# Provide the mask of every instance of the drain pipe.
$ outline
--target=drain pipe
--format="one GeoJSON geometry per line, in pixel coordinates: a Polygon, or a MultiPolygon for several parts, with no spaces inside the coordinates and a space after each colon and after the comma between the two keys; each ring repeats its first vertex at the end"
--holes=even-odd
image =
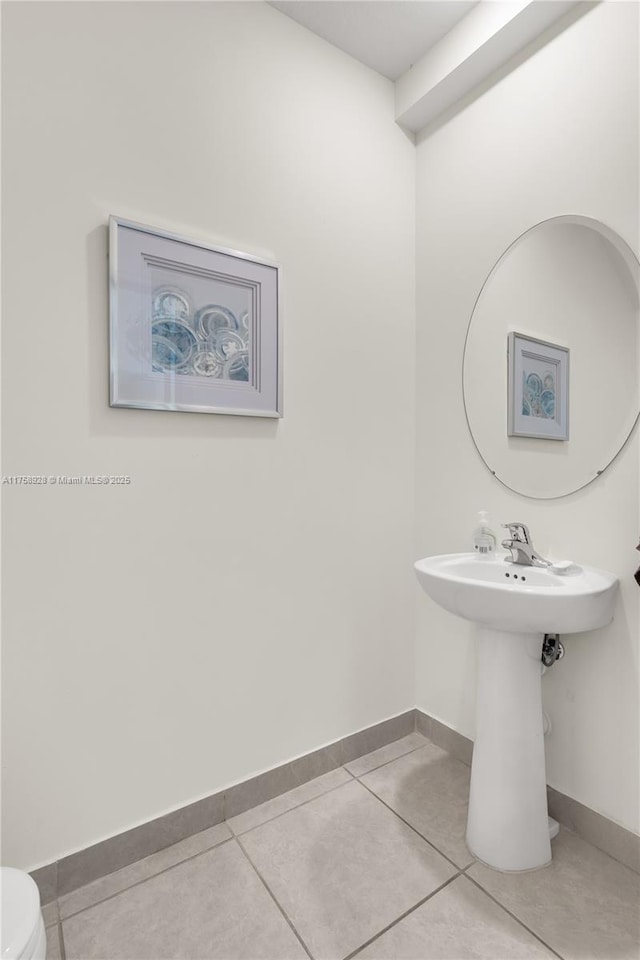
{"type": "MultiPolygon", "coordinates": [[[[557,633],[549,633],[544,635],[541,656],[541,671],[542,675],[560,659],[564,657],[565,653],[565,649],[557,633]]],[[[558,835],[560,826],[558,821],[548,815],[549,836],[550,840],[554,838],[558,835]]],[[[552,730],[552,723],[549,714],[543,710],[543,736],[548,737],[552,730]]]]}
{"type": "MultiPolygon", "coordinates": [[[[541,657],[541,674],[544,675],[547,671],[555,662],[563,657],[565,653],[565,649],[559,638],[559,634],[544,634],[541,657]]],[[[543,734],[546,738],[552,731],[552,722],[548,713],[543,709],[543,734]]]]}
{"type": "Polygon", "coordinates": [[[554,633],[548,633],[544,635],[542,647],[541,660],[544,667],[547,668],[553,666],[556,661],[563,658],[565,654],[565,650],[564,646],[561,642],[558,634],[554,633]]]}

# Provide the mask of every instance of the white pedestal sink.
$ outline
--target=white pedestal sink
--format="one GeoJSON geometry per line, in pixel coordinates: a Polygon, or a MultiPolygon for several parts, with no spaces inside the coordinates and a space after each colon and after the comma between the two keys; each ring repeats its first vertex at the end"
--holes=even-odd
{"type": "Polygon", "coordinates": [[[470,553],[429,557],[414,563],[421,587],[443,608],[477,624],[478,663],[476,722],[466,840],[471,852],[484,863],[502,871],[521,871],[545,866],[551,859],[547,806],[541,689],[541,653],[544,634],[581,632],[606,626],[612,619],[618,579],[603,571],[581,567],[569,574],[556,573],[550,568],[520,566],[501,558],[487,559],[470,553]]]}

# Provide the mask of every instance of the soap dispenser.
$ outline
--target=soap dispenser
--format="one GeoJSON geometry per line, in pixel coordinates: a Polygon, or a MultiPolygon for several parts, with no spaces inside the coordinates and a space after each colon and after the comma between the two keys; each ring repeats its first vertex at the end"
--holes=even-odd
{"type": "Polygon", "coordinates": [[[481,556],[490,557],[495,555],[496,545],[496,537],[490,527],[489,518],[487,511],[479,511],[476,528],[473,532],[473,537],[472,539],[474,552],[481,556]]]}

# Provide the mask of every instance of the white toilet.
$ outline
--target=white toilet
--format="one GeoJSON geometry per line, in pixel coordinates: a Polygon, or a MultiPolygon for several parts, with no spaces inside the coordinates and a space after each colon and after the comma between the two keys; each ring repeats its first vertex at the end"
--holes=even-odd
{"type": "Polygon", "coordinates": [[[0,927],[1,960],[46,960],[46,938],[38,888],[34,880],[25,872],[3,866],[0,870],[1,904],[0,927]]]}

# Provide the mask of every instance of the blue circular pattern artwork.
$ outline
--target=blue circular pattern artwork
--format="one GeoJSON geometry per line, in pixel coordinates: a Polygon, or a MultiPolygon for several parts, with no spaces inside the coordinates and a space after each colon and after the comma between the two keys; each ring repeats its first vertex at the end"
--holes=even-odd
{"type": "Polygon", "coordinates": [[[551,390],[544,390],[540,397],[540,405],[543,411],[543,415],[547,418],[554,418],[555,414],[555,393],[551,390]]]}
{"type": "Polygon", "coordinates": [[[152,328],[153,368],[174,369],[188,365],[197,345],[197,338],[187,324],[179,320],[169,319],[162,319],[153,321],[152,328]],[[172,350],[167,349],[167,343],[171,344],[172,350]]]}
{"type": "Polygon", "coordinates": [[[536,372],[524,373],[524,380],[522,402],[522,415],[550,419],[554,419],[556,411],[556,384],[554,372],[547,371],[541,376],[536,372]]]}
{"type": "Polygon", "coordinates": [[[164,286],[153,291],[152,346],[152,371],[249,382],[249,314],[245,311],[238,320],[232,311],[222,305],[208,304],[194,310],[189,295],[177,288],[164,286]]]}
{"type": "Polygon", "coordinates": [[[535,397],[539,396],[542,392],[543,384],[541,379],[536,373],[530,373],[526,379],[526,385],[529,395],[535,397]]]}
{"type": "Polygon", "coordinates": [[[158,290],[154,293],[153,304],[153,312],[154,318],[160,317],[178,319],[186,319],[191,311],[190,302],[187,296],[181,291],[175,288],[166,287],[158,290]]]}
{"type": "Polygon", "coordinates": [[[229,329],[234,331],[238,329],[238,322],[233,313],[228,309],[218,305],[209,304],[199,309],[196,313],[194,319],[194,326],[200,336],[205,340],[222,329],[229,329]]]}

